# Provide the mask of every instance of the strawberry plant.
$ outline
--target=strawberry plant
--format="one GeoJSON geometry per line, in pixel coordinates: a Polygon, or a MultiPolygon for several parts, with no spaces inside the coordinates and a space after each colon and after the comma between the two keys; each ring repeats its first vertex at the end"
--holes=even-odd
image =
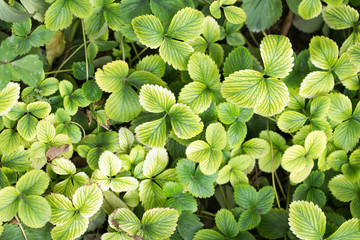
{"type": "Polygon", "coordinates": [[[359,20],[360,0],[55,0],[0,0],[0,240],[15,239],[27,240],[122,239],[141,239],[146,240],[271,239],[342,240],[360,239],[360,45],[359,20]]]}

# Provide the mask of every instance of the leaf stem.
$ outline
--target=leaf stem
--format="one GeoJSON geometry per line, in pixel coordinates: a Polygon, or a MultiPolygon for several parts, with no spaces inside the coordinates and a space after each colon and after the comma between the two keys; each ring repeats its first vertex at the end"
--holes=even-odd
{"type": "Polygon", "coordinates": [[[287,198],[286,196],[280,180],[278,176],[276,170],[275,172],[275,176],[279,186],[281,192],[284,198],[285,201],[287,198]]]}
{"type": "MultiPolygon", "coordinates": [[[[85,45],[83,44],[79,46],[69,57],[65,59],[59,67],[57,71],[61,71],[60,70],[75,54],[85,45]]],[[[55,78],[57,74],[56,72],[55,76],[55,78]]]]}
{"type": "Polygon", "coordinates": [[[267,118],[267,131],[269,139],[270,144],[271,158],[271,164],[272,172],[271,170],[272,176],[272,183],[275,194],[276,199],[278,207],[279,208],[281,208],[279,198],[277,193],[275,181],[274,166],[274,159],[273,146],[272,141],[269,130],[269,121],[267,118]]]}
{"type": "Polygon", "coordinates": [[[86,81],[88,81],[89,75],[88,57],[87,47],[87,44],[85,30],[84,20],[82,18],[81,22],[82,26],[82,31],[84,46],[85,57],[86,69],[86,81]]]}
{"type": "Polygon", "coordinates": [[[131,43],[132,47],[136,55],[136,59],[137,57],[139,61],[141,60],[138,52],[134,43],[132,41],[131,43]]]}
{"type": "Polygon", "coordinates": [[[197,217],[201,218],[205,218],[213,220],[216,220],[214,218],[209,216],[203,215],[197,215],[197,217]]]}
{"type": "Polygon", "coordinates": [[[20,229],[23,235],[25,240],[27,240],[27,237],[21,223],[16,215],[15,214],[15,218],[20,229]]]}
{"type": "MultiPolygon", "coordinates": [[[[148,51],[148,47],[145,48],[141,51],[138,53],[139,57],[140,57],[142,53],[144,53],[147,49],[148,51]]],[[[135,57],[131,59],[131,64],[137,57],[136,55],[135,57]]]]}
{"type": "Polygon", "coordinates": [[[259,43],[258,42],[251,31],[249,30],[250,35],[255,44],[259,47],[259,43]]]}
{"type": "Polygon", "coordinates": [[[121,35],[120,44],[122,55],[122,59],[124,62],[126,58],[125,54],[124,41],[123,38],[124,40],[124,38],[122,34],[121,35]]]}
{"type": "Polygon", "coordinates": [[[204,210],[200,210],[200,213],[210,216],[215,217],[216,215],[215,214],[204,210]]]}
{"type": "Polygon", "coordinates": [[[220,190],[226,206],[228,210],[229,208],[230,210],[230,207],[227,201],[227,199],[224,191],[221,185],[219,185],[220,190]]]}
{"type": "Polygon", "coordinates": [[[59,70],[55,71],[45,72],[45,75],[53,74],[65,72],[72,72],[72,69],[65,69],[63,70],[59,70]]]}

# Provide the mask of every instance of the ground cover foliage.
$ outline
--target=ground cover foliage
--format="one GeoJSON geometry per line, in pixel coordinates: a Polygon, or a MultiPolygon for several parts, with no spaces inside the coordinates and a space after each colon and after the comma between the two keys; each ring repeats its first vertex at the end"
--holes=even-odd
{"type": "Polygon", "coordinates": [[[139,239],[187,239],[204,240],[239,239],[243,240],[264,239],[360,239],[360,105],[359,100],[360,44],[359,13],[360,1],[356,0],[132,0],[0,0],[0,239],[51,240],[91,239],[114,240],[139,239]]]}

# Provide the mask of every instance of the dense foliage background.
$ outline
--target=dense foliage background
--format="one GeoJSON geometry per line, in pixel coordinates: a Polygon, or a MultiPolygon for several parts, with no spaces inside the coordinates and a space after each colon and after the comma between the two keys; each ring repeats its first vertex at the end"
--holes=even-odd
{"type": "Polygon", "coordinates": [[[359,91],[360,53],[359,0],[105,0],[0,0],[0,239],[50,240],[91,239],[113,240],[140,239],[195,239],[200,240],[245,239],[360,239],[360,114],[359,91]]]}

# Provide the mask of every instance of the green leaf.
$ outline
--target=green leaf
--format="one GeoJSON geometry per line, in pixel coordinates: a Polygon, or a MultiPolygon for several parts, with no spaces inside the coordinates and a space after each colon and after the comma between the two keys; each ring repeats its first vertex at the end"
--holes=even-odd
{"type": "Polygon", "coordinates": [[[334,88],[334,78],[331,72],[319,71],[314,71],[307,75],[301,84],[299,95],[303,97],[308,98],[313,98],[322,95],[326,94],[334,88]]]}
{"type": "Polygon", "coordinates": [[[347,52],[351,62],[352,63],[358,68],[360,67],[360,60],[359,56],[360,48],[360,43],[353,43],[355,44],[351,44],[347,52]]]}
{"type": "Polygon", "coordinates": [[[128,74],[129,68],[127,63],[123,61],[119,60],[118,61],[114,61],[107,64],[103,67],[103,70],[99,69],[97,71],[95,74],[95,78],[96,82],[101,89],[102,90],[106,92],[118,92],[122,90],[123,88],[124,81],[128,74]]]}
{"type": "Polygon", "coordinates": [[[81,214],[76,214],[69,219],[67,219],[67,220],[64,224],[58,225],[51,230],[51,236],[53,240],[69,240],[74,239],[81,236],[86,230],[88,226],[89,222],[88,218],[83,217],[81,214]]]}
{"type": "Polygon", "coordinates": [[[283,209],[271,209],[268,213],[261,216],[261,221],[257,228],[258,231],[261,236],[267,239],[277,239],[282,238],[287,236],[287,232],[289,231],[288,218],[288,212],[283,209]]]}
{"type": "Polygon", "coordinates": [[[145,210],[157,207],[164,206],[164,205],[166,201],[166,196],[164,195],[161,187],[151,179],[142,180],[139,186],[139,196],[143,206],[145,210]]]}
{"type": "Polygon", "coordinates": [[[49,42],[52,38],[54,34],[54,32],[50,30],[46,29],[44,25],[41,25],[34,30],[29,37],[29,41],[32,47],[39,47],[44,45],[49,42]]]}
{"type": "Polygon", "coordinates": [[[11,82],[7,84],[5,88],[0,91],[0,116],[7,114],[18,101],[20,94],[20,84],[11,82]]]}
{"type": "Polygon", "coordinates": [[[306,122],[308,118],[304,115],[301,113],[294,111],[285,111],[287,112],[283,112],[280,116],[277,123],[279,128],[284,132],[290,133],[298,131],[305,123],[306,122]]]}
{"type": "Polygon", "coordinates": [[[231,124],[235,122],[236,121],[246,122],[252,118],[253,114],[253,113],[252,109],[250,109],[242,108],[237,105],[229,103],[221,103],[217,108],[217,113],[220,121],[225,124],[231,124]]]}
{"type": "Polygon", "coordinates": [[[23,22],[32,17],[32,14],[26,13],[28,12],[21,11],[14,7],[9,6],[4,0],[0,0],[0,19],[6,22],[23,22]]]}
{"type": "Polygon", "coordinates": [[[267,154],[270,150],[270,148],[269,144],[265,140],[257,138],[252,138],[244,143],[242,147],[243,147],[244,154],[245,153],[253,157],[254,158],[258,158],[262,157],[267,154]]]}
{"type": "Polygon", "coordinates": [[[162,80],[151,72],[145,71],[141,70],[143,71],[136,71],[131,74],[127,79],[129,83],[130,83],[138,89],[139,89],[145,84],[150,84],[159,85],[164,87],[168,84],[162,80]]]}
{"type": "Polygon", "coordinates": [[[239,233],[239,229],[236,221],[233,215],[229,210],[225,209],[220,209],[216,214],[215,221],[216,225],[221,232],[226,236],[229,238],[233,238],[239,233]]]}
{"type": "Polygon", "coordinates": [[[166,125],[165,117],[159,119],[141,124],[135,130],[136,134],[138,137],[140,142],[146,145],[154,147],[163,147],[167,138],[166,125]]]}
{"type": "Polygon", "coordinates": [[[337,231],[328,237],[327,239],[344,239],[355,240],[360,238],[359,224],[359,220],[354,218],[347,221],[340,226],[337,231]]]}
{"type": "Polygon", "coordinates": [[[212,103],[212,99],[213,95],[205,84],[198,82],[191,82],[183,87],[179,95],[179,102],[187,105],[196,113],[201,113],[208,109],[212,103]]]}
{"type": "MultiPolygon", "coordinates": [[[[224,240],[225,238],[222,234],[214,230],[210,229],[200,229],[195,235],[193,239],[196,240],[224,240]]],[[[214,2],[218,2],[220,1],[216,1],[214,2]]]]}
{"type": "Polygon", "coordinates": [[[243,10],[245,11],[247,18],[245,23],[252,32],[257,32],[265,30],[271,26],[281,17],[282,13],[282,4],[280,0],[272,0],[268,1],[256,0],[244,0],[242,6],[243,10]],[[263,14],[265,12],[268,14],[263,14]]]}
{"type": "Polygon", "coordinates": [[[181,70],[187,70],[187,65],[188,59],[194,50],[190,45],[184,42],[178,41],[173,39],[165,38],[163,42],[161,44],[159,51],[160,55],[164,61],[171,65],[176,69],[181,70]]]}
{"type": "Polygon", "coordinates": [[[153,149],[149,151],[144,162],[143,169],[143,173],[145,177],[150,178],[154,177],[160,173],[164,170],[168,163],[168,156],[167,152],[165,148],[153,148],[153,149]]]}
{"type": "Polygon", "coordinates": [[[137,0],[122,0],[120,4],[120,11],[119,13],[125,23],[130,23],[133,18],[150,13],[150,6],[149,1],[137,0]]]}
{"type": "Polygon", "coordinates": [[[14,187],[6,187],[0,190],[0,219],[3,221],[9,221],[14,217],[18,210],[19,202],[20,201],[19,194],[14,187]]]}
{"type": "Polygon", "coordinates": [[[344,121],[350,118],[352,114],[352,105],[350,99],[346,96],[340,93],[330,93],[329,95],[331,102],[330,107],[328,113],[329,118],[333,120],[334,121],[344,121]]]}
{"type": "Polygon", "coordinates": [[[164,76],[165,72],[165,63],[159,55],[147,55],[146,57],[142,58],[136,66],[136,71],[140,71],[142,70],[147,71],[152,73],[160,78],[161,78],[164,76]]]}
{"type": "Polygon", "coordinates": [[[317,16],[321,13],[322,7],[320,0],[302,0],[302,1],[299,5],[298,9],[298,13],[302,18],[307,19],[311,19],[317,16]]]}
{"type": "Polygon", "coordinates": [[[67,222],[71,217],[73,217],[75,210],[70,200],[64,196],[60,194],[54,193],[52,193],[47,196],[46,195],[46,199],[49,203],[51,207],[51,217],[50,219],[51,223],[56,224],[63,224],[67,222]]]}
{"type": "Polygon", "coordinates": [[[27,151],[23,149],[25,148],[21,147],[14,152],[10,154],[3,154],[1,158],[1,165],[4,167],[10,168],[16,171],[24,171],[28,170],[30,166],[30,162],[29,159],[30,155],[28,151],[27,151]]]}
{"type": "Polygon", "coordinates": [[[291,231],[299,238],[314,240],[321,239],[325,232],[326,218],[324,214],[319,207],[310,202],[302,201],[295,201],[290,204],[289,224],[291,231]]]}
{"type": "Polygon", "coordinates": [[[111,219],[111,221],[117,229],[119,229],[129,234],[134,236],[139,231],[142,226],[140,221],[132,211],[126,208],[119,208],[113,213],[109,216],[109,223],[111,219]]]}
{"type": "Polygon", "coordinates": [[[289,100],[288,91],[284,83],[272,78],[263,78],[259,72],[252,70],[241,70],[233,74],[226,78],[222,86],[222,94],[228,101],[246,108],[253,107],[255,113],[266,116],[270,116],[281,112],[289,100]]]}
{"type": "Polygon", "coordinates": [[[335,7],[329,6],[325,7],[322,14],[325,22],[330,28],[339,30],[344,29],[350,28],[351,27],[355,27],[359,18],[359,13],[353,8],[347,5],[341,5],[335,7]]]}
{"type": "Polygon", "coordinates": [[[130,130],[124,127],[121,127],[118,132],[118,138],[120,149],[124,150],[129,151],[135,140],[134,135],[130,130]]]}
{"type": "Polygon", "coordinates": [[[306,152],[305,148],[299,145],[294,145],[290,147],[285,151],[285,152],[282,159],[282,167],[286,170],[290,172],[297,172],[303,170],[308,162],[312,160],[306,160],[306,152]]]}
{"type": "Polygon", "coordinates": [[[29,114],[26,114],[18,121],[17,128],[18,133],[22,136],[25,140],[30,141],[34,139],[36,135],[36,126],[38,122],[38,120],[33,116],[29,114]]]}
{"type": "Polygon", "coordinates": [[[242,184],[235,187],[234,198],[236,203],[241,207],[246,209],[250,209],[257,206],[257,193],[254,187],[251,186],[246,184],[242,184]]]}
{"type": "Polygon", "coordinates": [[[175,14],[177,12],[186,6],[185,2],[181,0],[151,0],[150,3],[150,7],[152,12],[163,22],[169,24],[171,20],[171,19],[175,14]]]}
{"type": "Polygon", "coordinates": [[[91,16],[93,9],[91,4],[89,0],[74,0],[72,1],[68,1],[67,3],[72,13],[77,17],[82,18],[86,18],[91,16]]]}
{"type": "Polygon", "coordinates": [[[120,177],[112,179],[111,180],[110,185],[110,189],[115,192],[126,192],[130,191],[135,190],[137,189],[139,184],[137,179],[133,177],[120,177]]]}
{"type": "Polygon", "coordinates": [[[44,193],[47,188],[49,184],[49,177],[44,171],[38,170],[32,170],[20,177],[16,185],[16,189],[19,193],[23,194],[32,195],[40,195],[44,193]]]}
{"type": "Polygon", "coordinates": [[[225,129],[221,123],[213,123],[209,125],[206,130],[206,139],[208,143],[212,148],[216,148],[221,150],[225,148],[226,144],[226,134],[225,129]]]}
{"type": "Polygon", "coordinates": [[[182,213],[179,218],[177,224],[177,229],[183,239],[188,240],[193,239],[196,232],[197,232],[203,227],[203,223],[201,223],[198,217],[194,214],[187,212],[182,212],[182,213]]]}
{"type": "Polygon", "coordinates": [[[37,137],[40,142],[47,143],[51,142],[54,138],[56,134],[56,130],[54,126],[48,121],[44,120],[40,121],[39,121],[37,125],[36,130],[37,137]]]}
{"type": "Polygon", "coordinates": [[[89,185],[85,185],[78,188],[73,196],[73,202],[74,206],[79,212],[81,216],[88,218],[94,215],[100,208],[103,202],[103,196],[101,191],[99,187],[95,184],[91,184],[89,185]]]}
{"type": "Polygon", "coordinates": [[[12,29],[14,33],[18,36],[25,37],[30,33],[32,25],[31,23],[31,19],[27,19],[27,21],[18,23],[13,23],[12,29]]]}
{"type": "Polygon", "coordinates": [[[48,9],[46,12],[45,17],[45,23],[47,28],[54,31],[59,30],[61,30],[67,27],[71,24],[72,20],[72,13],[67,1],[65,0],[56,0],[48,9]]]}
{"type": "Polygon", "coordinates": [[[177,224],[176,224],[179,217],[179,213],[176,210],[167,208],[155,208],[145,212],[142,218],[142,227],[139,232],[140,236],[146,239],[155,238],[164,239],[169,238],[171,234],[175,231],[177,224]]]}
{"type": "Polygon", "coordinates": [[[354,119],[350,119],[350,120],[344,122],[340,124],[335,128],[334,133],[334,137],[333,135],[335,145],[342,148],[343,149],[347,152],[353,149],[359,140],[360,136],[360,132],[358,130],[360,126],[360,122],[354,119]]]}
{"type": "Polygon", "coordinates": [[[73,162],[67,159],[63,158],[57,158],[52,161],[52,170],[57,174],[62,175],[66,175],[75,174],[76,172],[76,168],[73,162]]]}
{"type": "Polygon", "coordinates": [[[178,163],[176,169],[176,173],[178,178],[180,182],[186,185],[189,191],[192,195],[196,197],[203,198],[209,197],[213,195],[215,190],[213,182],[214,183],[217,177],[216,174],[210,175],[209,176],[202,173],[198,167],[196,168],[195,163],[187,159],[181,159],[178,163]]]}
{"type": "Polygon", "coordinates": [[[305,142],[305,148],[307,157],[309,157],[313,159],[319,158],[323,151],[324,152],[326,150],[326,146],[327,140],[325,133],[322,131],[313,131],[306,137],[305,142]]]}
{"type": "Polygon", "coordinates": [[[145,45],[149,47],[154,49],[159,47],[161,44],[164,38],[164,30],[162,25],[160,21],[156,16],[152,15],[144,15],[146,16],[141,16],[137,17],[132,20],[132,24],[135,33],[139,39],[140,42],[145,45]]]}
{"type": "Polygon", "coordinates": [[[192,54],[189,60],[188,67],[188,71],[191,78],[195,81],[197,81],[205,84],[206,86],[211,87],[215,84],[219,82],[220,82],[220,76],[219,71],[214,61],[208,56],[202,53],[195,53],[193,54],[192,54]]]}
{"type": "Polygon", "coordinates": [[[99,101],[102,97],[102,92],[94,80],[89,80],[82,85],[82,89],[83,95],[85,98],[87,100],[91,102],[95,102],[99,101]]]}
{"type": "Polygon", "coordinates": [[[260,46],[260,50],[261,54],[264,64],[264,74],[272,77],[279,78],[285,78],[292,70],[294,59],[290,41],[287,37],[279,35],[267,35],[262,41],[260,46]]]}
{"type": "Polygon", "coordinates": [[[150,112],[156,113],[160,113],[166,111],[167,113],[170,109],[175,103],[176,102],[174,94],[169,90],[160,86],[145,84],[147,85],[143,85],[140,91],[139,99],[140,103],[144,109],[150,112]]]}
{"type": "Polygon", "coordinates": [[[254,210],[248,209],[241,214],[238,223],[239,227],[241,231],[250,230],[260,224],[261,218],[260,214],[254,210]]]}
{"type": "Polygon", "coordinates": [[[182,139],[189,139],[196,136],[197,135],[202,132],[203,128],[203,124],[201,121],[200,117],[193,112],[189,107],[183,104],[176,104],[171,107],[171,108],[168,114],[169,114],[170,120],[172,127],[173,130],[176,136],[182,139]]]}
{"type": "Polygon", "coordinates": [[[220,8],[221,6],[221,2],[219,1],[213,1],[210,6],[209,8],[210,12],[215,18],[219,19],[221,16],[221,12],[220,8]]]}
{"type": "Polygon", "coordinates": [[[343,175],[338,175],[330,180],[329,183],[329,188],[332,194],[339,200],[343,202],[348,202],[356,198],[357,197],[357,193],[359,189],[359,185],[358,187],[354,182],[349,180],[343,175]]]}
{"type": "Polygon", "coordinates": [[[37,101],[39,102],[34,102],[27,105],[27,111],[33,115],[38,118],[44,118],[48,116],[50,114],[51,110],[51,106],[49,103],[41,101],[37,101]]]}
{"type": "Polygon", "coordinates": [[[15,130],[11,129],[4,129],[0,134],[0,148],[1,152],[5,154],[14,152],[15,151],[21,146],[24,145],[23,141],[24,141],[21,137],[15,130]]]}
{"type": "Polygon", "coordinates": [[[20,218],[24,224],[32,228],[38,228],[42,227],[49,221],[51,214],[51,209],[49,203],[43,197],[30,195],[24,195],[20,200],[18,213],[20,218]]]}
{"type": "Polygon", "coordinates": [[[236,24],[242,24],[246,19],[246,15],[243,9],[240,8],[235,6],[228,6],[223,8],[226,19],[231,23],[236,24]]]}
{"type": "Polygon", "coordinates": [[[113,153],[109,151],[106,151],[102,153],[99,160],[99,168],[101,172],[105,174],[109,177],[115,176],[116,174],[120,172],[122,164],[121,160],[114,154],[113,153]]]}
{"type": "Polygon", "coordinates": [[[204,16],[201,12],[193,8],[187,7],[177,12],[174,16],[170,23],[169,27],[166,34],[172,38],[175,38],[180,40],[187,41],[193,39],[201,34],[203,28],[203,24],[204,16]]]}
{"type": "Polygon", "coordinates": [[[266,187],[261,188],[258,193],[257,196],[257,202],[256,209],[259,214],[264,214],[270,211],[272,207],[275,197],[274,191],[272,187],[268,186],[264,186],[266,187]]]}
{"type": "Polygon", "coordinates": [[[210,16],[206,16],[204,20],[203,33],[204,38],[206,39],[208,43],[213,43],[220,39],[220,29],[219,24],[216,22],[217,21],[210,16]]]}
{"type": "Polygon", "coordinates": [[[248,49],[244,47],[237,47],[229,53],[224,63],[224,69],[223,67],[224,76],[226,77],[235,72],[240,70],[251,69],[252,69],[253,65],[253,60],[251,55],[248,49]]]}
{"type": "MultiPolygon", "coordinates": [[[[336,42],[332,40],[329,38],[322,36],[316,36],[311,39],[309,46],[311,61],[315,66],[322,69],[327,70],[331,69],[336,63],[338,56],[338,48],[336,42]]],[[[307,0],[303,0],[303,2],[305,1],[307,0]]]]}
{"type": "Polygon", "coordinates": [[[136,93],[131,87],[126,84],[124,84],[118,92],[111,94],[107,101],[106,100],[105,109],[106,115],[111,119],[121,122],[127,122],[133,120],[137,116],[138,116],[141,111],[141,107],[138,99],[138,95],[136,93]],[[117,111],[120,107],[123,111],[117,111]]]}

